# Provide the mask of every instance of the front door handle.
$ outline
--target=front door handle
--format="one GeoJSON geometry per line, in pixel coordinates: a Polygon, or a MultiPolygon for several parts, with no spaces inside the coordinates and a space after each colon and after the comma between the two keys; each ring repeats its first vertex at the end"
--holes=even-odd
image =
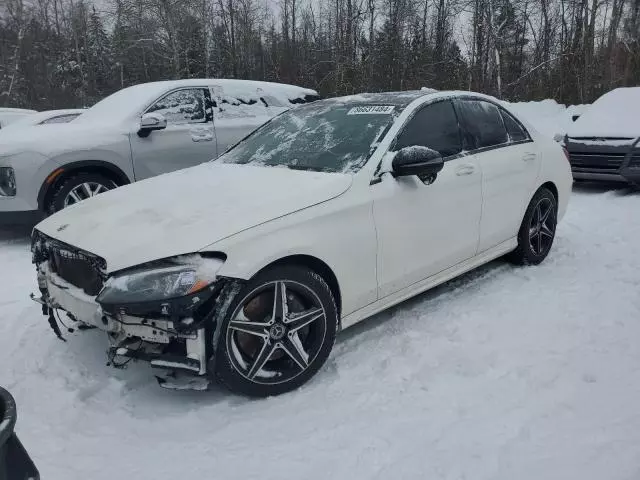
{"type": "Polygon", "coordinates": [[[458,167],[455,171],[456,175],[459,176],[472,175],[475,171],[475,166],[474,166],[470,164],[466,164],[458,167]]]}
{"type": "Polygon", "coordinates": [[[538,156],[534,153],[527,153],[522,157],[523,161],[527,162],[535,160],[537,157],[538,156]]]}

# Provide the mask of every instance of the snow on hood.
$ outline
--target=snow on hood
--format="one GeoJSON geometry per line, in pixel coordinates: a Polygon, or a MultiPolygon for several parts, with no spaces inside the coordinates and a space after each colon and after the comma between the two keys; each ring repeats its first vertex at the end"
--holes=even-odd
{"type": "Polygon", "coordinates": [[[112,144],[115,135],[127,135],[126,130],[115,127],[107,126],[98,129],[96,125],[71,122],[63,124],[31,125],[15,129],[7,130],[4,134],[0,134],[0,156],[26,152],[38,152],[48,157],[52,157],[63,152],[85,148],[90,149],[100,148],[101,144],[112,144]]]}
{"type": "Polygon", "coordinates": [[[640,86],[631,88],[619,88],[611,91],[602,96],[597,100],[568,128],[567,133],[569,137],[622,138],[635,138],[640,136],[640,86]]]}
{"type": "Polygon", "coordinates": [[[350,187],[352,179],[351,175],[322,173],[276,168],[223,164],[211,162],[199,166],[159,176],[105,193],[58,212],[37,225],[36,229],[53,238],[106,259],[108,273],[151,261],[199,251],[211,244],[242,231],[277,218],[337,197],[350,187]]]}

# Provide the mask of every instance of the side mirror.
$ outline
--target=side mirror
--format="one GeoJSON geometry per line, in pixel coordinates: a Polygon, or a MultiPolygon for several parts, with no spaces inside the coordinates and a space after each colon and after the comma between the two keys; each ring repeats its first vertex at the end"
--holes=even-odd
{"type": "Polygon", "coordinates": [[[152,131],[161,130],[165,129],[167,126],[167,120],[162,114],[158,113],[146,113],[141,117],[140,124],[140,128],[137,134],[141,137],[148,137],[152,131]]]}
{"type": "Polygon", "coordinates": [[[417,175],[422,179],[429,178],[433,181],[444,166],[444,162],[440,153],[434,150],[421,146],[406,147],[397,152],[392,162],[392,167],[394,176],[408,176],[417,175]]]}
{"type": "Polygon", "coordinates": [[[580,115],[573,115],[572,117],[572,121],[575,122],[579,117],[580,119],[580,115]]]}

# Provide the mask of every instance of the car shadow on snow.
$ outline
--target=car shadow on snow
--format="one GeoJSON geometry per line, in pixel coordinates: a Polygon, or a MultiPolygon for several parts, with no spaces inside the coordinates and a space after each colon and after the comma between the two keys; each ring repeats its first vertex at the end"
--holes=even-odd
{"type": "Polygon", "coordinates": [[[573,193],[590,194],[600,194],[610,192],[612,192],[616,195],[620,196],[635,195],[640,193],[640,189],[638,186],[615,182],[574,182],[573,187],[573,193]]]}
{"type": "Polygon", "coordinates": [[[441,308],[445,308],[443,304],[459,295],[467,295],[472,294],[474,290],[485,287],[487,281],[503,273],[520,268],[509,263],[503,258],[499,258],[440,285],[408,299],[384,311],[364,320],[340,333],[337,340],[337,344],[349,342],[353,339],[373,330],[386,327],[392,319],[402,312],[414,310],[417,306],[428,305],[428,310],[441,308]]]}
{"type": "Polygon", "coordinates": [[[34,224],[25,224],[23,225],[0,225],[0,242],[9,243],[27,241],[30,237],[34,224]]]}

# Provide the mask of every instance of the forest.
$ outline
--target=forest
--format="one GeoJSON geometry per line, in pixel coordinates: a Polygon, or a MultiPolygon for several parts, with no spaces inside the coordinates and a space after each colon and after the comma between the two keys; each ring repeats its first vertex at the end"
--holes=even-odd
{"type": "Polygon", "coordinates": [[[588,103],[612,88],[640,83],[640,0],[99,0],[0,0],[0,106],[41,109],[89,106],[122,87],[143,82],[182,78],[244,78],[289,83],[316,89],[325,97],[368,91],[408,90],[422,87],[479,91],[512,101],[552,98],[566,104],[588,103]]]}

